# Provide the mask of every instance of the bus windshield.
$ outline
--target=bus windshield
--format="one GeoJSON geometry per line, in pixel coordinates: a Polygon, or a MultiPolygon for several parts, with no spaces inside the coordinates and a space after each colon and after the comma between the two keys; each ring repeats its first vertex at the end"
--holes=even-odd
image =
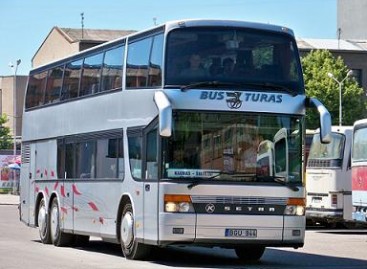
{"type": "Polygon", "coordinates": [[[352,158],[353,162],[366,162],[367,160],[367,128],[359,128],[361,129],[356,129],[353,138],[353,151],[352,158]]]}
{"type": "Polygon", "coordinates": [[[303,81],[298,52],[295,41],[290,35],[265,31],[245,29],[209,27],[180,28],[168,34],[167,47],[165,86],[170,87],[185,86],[200,83],[204,87],[206,82],[211,82],[206,85],[212,85],[214,81],[218,86],[250,87],[283,91],[288,90],[295,94],[304,94],[303,81]]]}
{"type": "Polygon", "coordinates": [[[240,182],[273,182],[280,178],[284,182],[301,183],[301,130],[302,126],[300,117],[290,116],[245,114],[241,113],[186,112],[177,111],[173,114],[174,124],[173,133],[171,137],[163,139],[163,178],[186,180],[196,178],[201,179],[220,180],[240,182]]]}
{"type": "Polygon", "coordinates": [[[332,133],[332,136],[331,141],[329,144],[325,144],[321,143],[320,139],[320,135],[319,133],[314,135],[311,146],[308,159],[326,159],[330,160],[341,159],[343,158],[344,147],[345,141],[345,136],[342,134],[336,133],[332,133]]]}

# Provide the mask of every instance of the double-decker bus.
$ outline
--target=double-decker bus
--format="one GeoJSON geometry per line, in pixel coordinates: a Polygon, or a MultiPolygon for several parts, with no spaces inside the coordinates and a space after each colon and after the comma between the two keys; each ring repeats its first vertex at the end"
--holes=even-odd
{"type": "Polygon", "coordinates": [[[353,126],[353,135],[352,158],[352,198],[353,210],[352,215],[353,219],[359,224],[367,225],[367,119],[363,119],[355,122],[353,126]]]}
{"type": "Polygon", "coordinates": [[[219,20],[185,20],[172,22],[130,35],[35,69],[30,72],[23,119],[23,127],[20,217],[27,225],[38,227],[41,241],[59,246],[88,241],[89,236],[97,236],[120,244],[125,257],[129,259],[145,259],[153,247],[164,247],[172,245],[215,246],[234,249],[240,259],[259,260],[268,246],[299,248],[303,246],[305,233],[305,193],[303,171],[303,153],[306,107],[315,107],[320,113],[321,141],[328,142],[331,125],[330,114],[318,100],[306,97],[299,56],[293,32],[288,28],[264,24],[219,20]],[[257,174],[257,145],[266,140],[273,151],[269,166],[274,167],[272,174],[257,174]],[[224,66],[225,60],[233,65],[228,68],[224,66]]]}
{"type": "Polygon", "coordinates": [[[322,144],[320,141],[320,135],[317,130],[312,141],[306,169],[306,182],[307,196],[306,219],[312,225],[319,223],[330,227],[334,227],[338,224],[345,225],[351,224],[352,216],[351,162],[352,132],[352,126],[332,126],[331,142],[328,144],[322,144]]]}

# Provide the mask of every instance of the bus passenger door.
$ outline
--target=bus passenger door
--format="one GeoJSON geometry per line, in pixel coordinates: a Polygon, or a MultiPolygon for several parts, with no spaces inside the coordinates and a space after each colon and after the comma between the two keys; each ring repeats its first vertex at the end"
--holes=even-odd
{"type": "Polygon", "coordinates": [[[145,155],[144,158],[144,166],[145,175],[144,173],[143,204],[143,220],[144,240],[148,242],[158,242],[158,194],[159,190],[158,179],[158,156],[157,147],[158,135],[156,126],[155,124],[153,129],[148,127],[144,134],[145,155]]]}

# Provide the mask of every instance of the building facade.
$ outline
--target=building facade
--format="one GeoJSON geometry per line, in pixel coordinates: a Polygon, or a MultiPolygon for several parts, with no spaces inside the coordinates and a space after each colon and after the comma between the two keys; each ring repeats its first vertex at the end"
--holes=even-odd
{"type": "Polygon", "coordinates": [[[22,119],[22,115],[25,93],[26,86],[27,80],[27,76],[2,76],[0,79],[0,110],[1,114],[6,114],[9,120],[5,125],[5,126],[10,128],[11,132],[11,136],[14,136],[14,127],[16,131],[16,138],[21,136],[22,119]],[[16,114],[15,112],[14,108],[16,109],[16,114]],[[13,101],[16,100],[16,102],[13,101]]]}

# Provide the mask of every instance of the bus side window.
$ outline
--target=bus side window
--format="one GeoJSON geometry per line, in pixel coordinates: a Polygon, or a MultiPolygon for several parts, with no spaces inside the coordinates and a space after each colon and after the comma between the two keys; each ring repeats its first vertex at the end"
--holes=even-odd
{"type": "Polygon", "coordinates": [[[96,141],[86,141],[76,144],[78,145],[77,152],[77,161],[78,159],[77,168],[77,174],[79,178],[95,178],[96,167],[96,141]]]}
{"type": "Polygon", "coordinates": [[[148,74],[148,70],[149,60],[152,43],[153,38],[149,37],[129,44],[128,49],[127,59],[126,80],[126,88],[141,88],[147,86],[148,74]]]}
{"type": "Polygon", "coordinates": [[[79,95],[80,96],[88,95],[98,93],[100,90],[100,77],[102,65],[103,56],[103,52],[98,54],[90,57],[85,58],[83,65],[81,85],[79,95]]]}
{"type": "Polygon", "coordinates": [[[54,103],[60,101],[60,93],[62,85],[62,82],[64,70],[64,66],[60,66],[50,70],[48,76],[44,103],[46,104],[50,103],[54,103]]]}
{"type": "Polygon", "coordinates": [[[163,36],[162,34],[154,37],[153,42],[152,50],[150,57],[149,65],[148,78],[148,87],[154,87],[161,86],[162,82],[162,74],[163,42],[163,36]]]}
{"type": "Polygon", "coordinates": [[[154,129],[147,134],[146,143],[146,179],[158,179],[158,167],[157,146],[157,129],[154,129]]]}
{"type": "Polygon", "coordinates": [[[65,66],[63,86],[62,85],[61,96],[61,100],[66,100],[78,97],[79,85],[80,74],[81,72],[82,60],[78,60],[73,62],[69,63],[65,66]]]}
{"type": "Polygon", "coordinates": [[[130,169],[133,177],[138,179],[142,179],[142,154],[141,156],[142,148],[142,137],[140,136],[130,136],[132,137],[128,137],[129,157],[130,169]]]}
{"type": "Polygon", "coordinates": [[[107,51],[106,50],[103,65],[102,76],[102,80],[101,91],[105,91],[122,88],[122,73],[124,58],[124,52],[125,46],[121,46],[107,51]]]}
{"type": "Polygon", "coordinates": [[[26,98],[26,108],[30,108],[35,107],[42,105],[43,105],[43,101],[44,93],[46,85],[47,77],[47,71],[44,71],[44,72],[36,74],[30,76],[28,86],[26,98]]]}

